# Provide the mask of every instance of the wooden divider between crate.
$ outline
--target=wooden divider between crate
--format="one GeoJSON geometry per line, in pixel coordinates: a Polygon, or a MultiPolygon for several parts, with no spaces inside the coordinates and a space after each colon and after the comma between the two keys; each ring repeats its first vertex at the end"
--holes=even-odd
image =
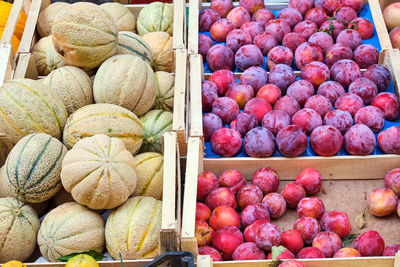
{"type": "Polygon", "coordinates": [[[370,8],[373,20],[378,37],[381,46],[381,50],[383,51],[393,49],[389,36],[389,35],[383,16],[382,11],[383,11],[380,4],[380,1],[376,0],[368,0],[368,4],[370,5],[370,8]]]}
{"type": "Polygon", "coordinates": [[[186,4],[185,0],[175,0],[173,1],[174,7],[174,15],[173,36],[173,49],[186,49],[185,43],[186,45],[186,4]]]}

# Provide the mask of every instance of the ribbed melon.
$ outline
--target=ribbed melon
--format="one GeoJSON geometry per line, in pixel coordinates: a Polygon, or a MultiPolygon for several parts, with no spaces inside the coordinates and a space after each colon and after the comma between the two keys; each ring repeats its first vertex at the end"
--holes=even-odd
{"type": "Polygon", "coordinates": [[[72,114],[68,119],[65,126],[63,137],[63,142],[68,148],[72,148],[80,139],[98,134],[104,134],[113,137],[120,138],[124,143],[126,148],[134,155],[138,152],[142,144],[143,138],[143,130],[141,122],[135,114],[125,108],[111,104],[93,104],[81,108],[72,114]]]}
{"type": "Polygon", "coordinates": [[[33,50],[32,54],[35,60],[37,72],[38,72],[38,75],[47,75],[51,72],[47,65],[46,61],[46,57],[47,51],[51,42],[51,36],[47,36],[47,37],[42,38],[37,42],[33,48],[33,50]]]}
{"type": "Polygon", "coordinates": [[[5,166],[4,166],[0,168],[0,198],[9,197],[11,197],[13,189],[6,178],[4,168],[5,170],[5,166]]]}
{"type": "Polygon", "coordinates": [[[137,178],[134,158],[130,152],[126,149],[122,140],[101,134],[80,140],[66,155],[62,163],[61,180],[66,191],[71,193],[75,201],[92,209],[111,209],[123,204],[134,191],[136,186],[137,178]]]}
{"type": "Polygon", "coordinates": [[[66,7],[57,14],[52,29],[52,38],[53,44],[56,50],[67,64],[90,69],[98,67],[105,60],[115,54],[118,40],[117,29],[116,23],[109,13],[93,3],[85,2],[78,2],[66,7]]]}
{"type": "Polygon", "coordinates": [[[100,5],[100,7],[104,9],[106,11],[112,16],[116,23],[118,31],[131,31],[131,32],[135,31],[136,25],[136,19],[134,15],[128,8],[121,4],[116,2],[108,2],[110,3],[105,3],[100,5]]]}
{"type": "Polygon", "coordinates": [[[1,136],[1,133],[0,136],[0,166],[3,166],[9,153],[13,147],[11,140],[4,136],[1,136]]]}
{"type": "Polygon", "coordinates": [[[149,32],[161,31],[166,32],[170,35],[174,34],[173,33],[173,16],[174,18],[173,9],[173,4],[170,4],[158,2],[154,2],[147,5],[140,11],[137,22],[137,28],[139,35],[143,35],[149,32]]]}
{"type": "Polygon", "coordinates": [[[55,70],[48,75],[42,82],[47,85],[54,90],[63,102],[67,110],[68,114],[70,114],[82,107],[93,103],[92,84],[89,76],[82,70],[76,67],[72,66],[66,66],[55,70]]]}
{"type": "Polygon", "coordinates": [[[162,136],[164,133],[172,130],[173,116],[171,112],[160,110],[154,110],[150,111],[140,118],[143,128],[143,144],[141,148],[141,152],[157,152],[162,153],[163,149],[163,141],[162,136]]]}
{"type": "Polygon", "coordinates": [[[147,112],[153,106],[157,90],[155,76],[153,71],[149,64],[137,56],[125,54],[126,55],[117,55],[107,60],[101,65],[96,74],[93,87],[93,94],[96,103],[107,103],[119,105],[130,110],[138,116],[140,116],[147,112]]]}
{"type": "Polygon", "coordinates": [[[63,10],[65,8],[69,5],[71,5],[69,3],[61,2],[56,2],[51,4],[41,11],[39,14],[37,22],[37,26],[36,28],[38,32],[41,37],[45,37],[51,35],[53,23],[55,18],[59,11],[63,10]]]}
{"type": "Polygon", "coordinates": [[[40,224],[38,216],[32,208],[14,198],[6,197],[8,198],[0,198],[0,262],[4,263],[11,260],[25,261],[33,252],[36,246],[36,239],[40,224]]]}
{"type": "Polygon", "coordinates": [[[67,118],[67,112],[63,103],[59,97],[47,86],[40,82],[28,79],[18,79],[7,81],[0,89],[0,132],[4,133],[14,144],[23,137],[29,134],[41,132],[49,134],[57,138],[61,137],[64,125],[67,118]]]}
{"type": "Polygon", "coordinates": [[[48,67],[50,71],[60,68],[67,65],[64,61],[62,57],[58,54],[53,45],[52,41],[51,41],[47,50],[46,55],[46,64],[48,67]]]}
{"type": "Polygon", "coordinates": [[[14,147],[7,158],[5,165],[4,172],[6,179],[12,189],[12,196],[24,202],[40,203],[52,197],[61,187],[61,183],[60,176],[62,161],[67,151],[66,147],[58,140],[46,134],[41,133],[29,135],[20,140],[14,147]]]}
{"type": "Polygon", "coordinates": [[[133,197],[117,209],[112,211],[107,220],[105,230],[106,242],[107,250],[114,259],[120,259],[119,252],[122,256],[122,259],[126,260],[130,259],[153,258],[159,256],[159,249],[161,222],[161,210],[162,202],[150,197],[133,197]]]}
{"type": "Polygon", "coordinates": [[[155,72],[155,74],[157,85],[157,93],[155,102],[152,108],[153,109],[161,109],[167,111],[173,111],[174,101],[174,87],[175,79],[173,74],[167,72],[161,71],[157,71],[159,72],[155,72]]]}
{"type": "Polygon", "coordinates": [[[153,152],[145,152],[147,153],[142,153],[135,156],[136,169],[137,177],[137,184],[133,196],[149,196],[159,200],[163,199],[162,198],[163,182],[163,157],[161,154],[153,152]]]}
{"type": "Polygon", "coordinates": [[[59,257],[68,255],[72,253],[77,253],[92,250],[102,253],[104,249],[104,220],[99,214],[75,202],[69,202],[55,208],[46,215],[40,227],[37,240],[41,253],[48,261],[55,262],[59,257]]]}
{"type": "Polygon", "coordinates": [[[174,58],[174,54],[172,46],[172,38],[167,33],[163,32],[151,32],[144,35],[143,38],[149,45],[151,47],[153,55],[153,65],[156,71],[161,71],[174,72],[175,67],[174,58]]]}
{"type": "Polygon", "coordinates": [[[121,31],[119,32],[118,33],[118,45],[117,54],[130,54],[138,56],[144,60],[152,67],[153,59],[152,51],[150,47],[142,37],[132,32],[125,31],[121,31]]]}

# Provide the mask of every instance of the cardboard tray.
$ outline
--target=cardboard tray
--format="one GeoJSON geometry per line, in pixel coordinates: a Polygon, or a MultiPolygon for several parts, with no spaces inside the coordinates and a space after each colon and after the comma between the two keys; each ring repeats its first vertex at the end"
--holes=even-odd
{"type": "MultiPolygon", "coordinates": [[[[40,38],[36,31],[36,25],[39,13],[42,10],[50,4],[50,0],[15,0],[3,35],[0,42],[0,86],[9,79],[24,78],[38,79],[35,62],[34,58],[31,53],[33,47],[40,38]],[[23,9],[27,15],[27,20],[24,32],[15,59],[12,52],[11,39],[20,14],[23,9]]],[[[185,155],[186,151],[187,135],[186,109],[187,67],[186,32],[186,6],[184,0],[173,0],[174,10],[173,42],[175,65],[175,81],[174,104],[173,121],[172,130],[178,134],[178,142],[181,150],[185,155]]],[[[140,11],[147,4],[137,4],[135,5],[125,5],[137,18],[140,11]]]]}
{"type": "MultiPolygon", "coordinates": [[[[345,211],[349,216],[353,234],[363,233],[367,230],[377,230],[383,237],[386,245],[398,243],[400,239],[400,234],[398,230],[400,226],[400,220],[396,214],[383,218],[378,218],[371,215],[367,209],[366,196],[375,189],[384,187],[383,179],[387,171],[400,165],[400,157],[392,160],[387,159],[385,164],[380,163],[372,164],[368,161],[353,157],[346,157],[345,162],[339,159],[325,158],[318,162],[306,160],[299,160],[289,159],[285,160],[242,158],[238,160],[230,159],[217,159],[203,158],[202,142],[199,137],[190,137],[188,143],[188,153],[184,196],[181,241],[181,249],[191,251],[196,257],[198,253],[197,241],[195,237],[195,220],[197,185],[197,175],[205,170],[215,173],[218,177],[223,171],[234,168],[238,170],[243,174],[247,181],[250,181],[254,172],[261,167],[271,167],[277,170],[281,179],[280,190],[288,183],[293,182],[298,174],[306,167],[316,168],[321,174],[323,178],[323,186],[325,193],[321,192],[316,195],[322,199],[327,211],[334,210],[345,211]],[[355,223],[355,217],[364,212],[367,224],[365,228],[359,230],[355,223]]],[[[364,258],[330,259],[324,259],[302,260],[307,267],[322,267],[341,266],[345,267],[358,266],[388,267],[394,265],[394,257],[362,257],[364,258]]],[[[271,221],[278,225],[281,231],[290,230],[298,217],[295,210],[288,210],[281,219],[271,221]]],[[[214,266],[253,266],[257,267],[266,266],[269,261],[239,261],[235,262],[222,262],[214,263],[214,266]]],[[[210,260],[206,257],[201,259],[205,265],[210,260]]]]}

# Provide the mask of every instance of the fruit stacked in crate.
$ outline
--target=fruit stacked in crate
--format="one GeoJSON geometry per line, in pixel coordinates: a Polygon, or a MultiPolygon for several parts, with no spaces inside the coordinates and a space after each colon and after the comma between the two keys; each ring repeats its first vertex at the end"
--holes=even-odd
{"type": "Polygon", "coordinates": [[[0,134],[15,145],[0,168],[0,208],[2,212],[0,262],[12,260],[28,260],[38,243],[42,257],[49,261],[56,261],[61,257],[74,253],[93,251],[103,254],[105,248],[114,259],[129,259],[154,258],[160,254],[161,202],[163,186],[163,134],[171,130],[174,87],[172,38],[173,10],[172,4],[152,3],[141,10],[137,19],[126,7],[118,3],[109,3],[98,6],[92,3],[82,2],[74,4],[53,3],[40,13],[37,30],[42,37],[33,49],[39,74],[48,76],[41,80],[19,79],[7,81],[0,89],[0,134]],[[100,215],[104,210],[110,210],[108,218],[100,215]],[[54,208],[39,221],[51,204],[54,208]]]}
{"type": "Polygon", "coordinates": [[[202,10],[199,16],[199,53],[203,55],[205,74],[212,73],[202,84],[203,133],[206,144],[206,156],[212,157],[250,156],[255,157],[284,156],[288,157],[303,156],[363,155],[389,153],[399,154],[400,129],[397,122],[400,106],[391,81],[391,74],[385,66],[378,64],[380,45],[373,25],[369,6],[362,1],[334,1],[290,0],[289,7],[278,11],[265,9],[263,0],[242,0],[236,8],[230,0],[213,0],[210,9],[202,10]],[[237,77],[233,71],[240,72],[237,77]]]}
{"type": "Polygon", "coordinates": [[[395,48],[400,49],[400,18],[397,16],[400,12],[400,2],[396,1],[392,1],[393,3],[387,6],[383,11],[383,15],[387,28],[390,33],[391,34],[389,34],[392,45],[395,48]]]}
{"type": "MultiPolygon", "coordinates": [[[[273,168],[261,168],[254,173],[250,184],[246,184],[246,180],[240,172],[233,169],[224,171],[219,178],[213,173],[207,170],[198,176],[195,232],[199,254],[204,255],[210,255],[214,261],[230,260],[295,259],[332,258],[379,256],[394,256],[400,248],[399,244],[385,246],[384,240],[377,231],[369,230],[359,235],[352,234],[351,224],[347,213],[339,210],[326,210],[324,203],[316,194],[323,190],[321,174],[315,169],[306,168],[298,175],[295,182],[287,183],[278,194],[280,183],[279,174],[273,168]],[[293,223],[293,228],[282,232],[277,225],[289,208],[297,211],[298,219],[293,223]],[[350,246],[354,239],[354,247],[350,246]]],[[[399,187],[395,184],[399,179],[399,168],[389,172],[385,180],[386,188],[380,189],[382,193],[371,192],[368,202],[371,207],[371,213],[375,216],[388,216],[395,211],[398,200],[396,195],[391,189],[398,193],[399,187]]]]}

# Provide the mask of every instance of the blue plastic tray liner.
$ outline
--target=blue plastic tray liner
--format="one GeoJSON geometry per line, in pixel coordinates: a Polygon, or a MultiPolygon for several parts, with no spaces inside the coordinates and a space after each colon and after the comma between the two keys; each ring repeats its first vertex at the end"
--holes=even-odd
{"type": "MultiPolygon", "coordinates": [[[[381,52],[381,48],[377,34],[376,29],[374,29],[374,35],[370,39],[361,41],[364,44],[371,44],[375,46],[381,52]]],[[[210,158],[223,158],[212,151],[210,142],[205,142],[205,157],[210,158]]],[[[372,15],[370,9],[369,5],[365,5],[362,11],[360,12],[359,17],[367,18],[369,20],[373,23],[372,15]]],[[[393,126],[400,126],[400,121],[389,121],[385,120],[384,129],[383,127],[382,131],[389,128],[393,126]]],[[[309,142],[307,149],[301,156],[318,156],[312,149],[309,142]]],[[[384,154],[380,149],[377,142],[374,151],[369,155],[380,155],[384,154]]],[[[243,144],[239,153],[234,157],[248,157],[244,150],[243,144]]],[[[337,155],[345,156],[349,154],[345,150],[343,145],[341,149],[337,155]]],[[[284,157],[279,153],[277,146],[275,151],[271,157],[284,157]]],[[[386,92],[394,93],[393,81],[387,89],[386,92]]],[[[206,61],[204,64],[204,69],[205,73],[213,73],[208,67],[206,61]]],[[[266,57],[264,57],[264,61],[263,68],[268,69],[266,66],[266,57]]],[[[280,10],[271,10],[277,16],[280,10]]],[[[294,63],[292,67],[294,70],[298,70],[294,63]]],[[[209,32],[199,32],[203,34],[209,35],[209,32]]],[[[235,72],[241,72],[236,67],[235,72]]],[[[229,125],[224,125],[225,127],[229,127],[229,125]]],[[[376,138],[379,134],[375,134],[376,138]]]]}

